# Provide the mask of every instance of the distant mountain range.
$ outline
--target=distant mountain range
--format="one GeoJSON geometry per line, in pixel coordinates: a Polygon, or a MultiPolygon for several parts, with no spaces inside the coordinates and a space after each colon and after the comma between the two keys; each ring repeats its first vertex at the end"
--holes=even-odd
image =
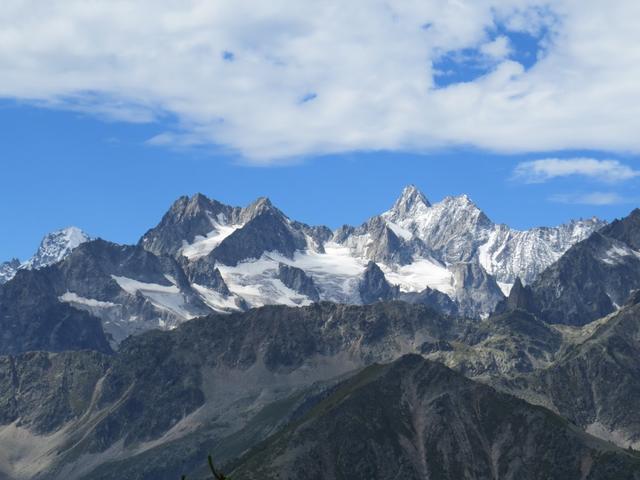
{"type": "MultiPolygon", "coordinates": [[[[144,234],[137,246],[123,246],[100,240],[94,241],[78,228],[69,228],[46,236],[34,257],[20,265],[14,260],[1,266],[4,281],[16,277],[10,291],[44,288],[18,297],[23,304],[40,295],[49,299],[38,303],[46,331],[53,331],[57,326],[48,309],[64,303],[100,319],[113,347],[127,336],[151,328],[172,328],[184,321],[213,312],[239,311],[268,304],[305,305],[321,300],[355,305],[393,299],[425,304],[449,314],[479,318],[488,316],[503,299],[517,277],[528,283],[572,246],[606,224],[596,219],[574,221],[558,227],[518,231],[494,223],[465,196],[447,198],[433,205],[414,186],[407,186],[391,209],[357,227],[344,226],[334,231],[324,226],[310,226],[290,219],[263,197],[244,208],[228,206],[199,194],[178,199],[155,227],[144,234]]],[[[30,309],[13,301],[15,312],[30,309]]]]}

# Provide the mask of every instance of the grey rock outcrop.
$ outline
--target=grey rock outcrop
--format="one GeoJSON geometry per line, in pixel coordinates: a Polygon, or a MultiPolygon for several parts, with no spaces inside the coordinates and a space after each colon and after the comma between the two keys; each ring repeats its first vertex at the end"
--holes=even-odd
{"type": "Polygon", "coordinates": [[[0,287],[0,311],[4,312],[6,326],[15,325],[21,333],[4,330],[5,343],[0,346],[0,353],[14,353],[33,349],[60,350],[69,342],[68,348],[94,348],[103,351],[103,328],[111,338],[114,345],[128,335],[163,325],[174,326],[189,318],[212,312],[193,290],[187,277],[177,261],[170,257],[159,257],[139,247],[118,245],[101,240],[95,240],[81,245],[62,261],[52,266],[37,270],[20,270],[15,278],[0,287]],[[50,326],[51,332],[37,328],[41,321],[50,326]],[[13,315],[23,320],[17,323],[11,321],[13,315]],[[86,319],[85,326],[77,326],[86,319]],[[17,340],[21,334],[24,340],[17,340]]]}
{"type": "Polygon", "coordinates": [[[512,381],[505,380],[499,381],[499,387],[509,390],[525,399],[550,407],[582,428],[592,433],[626,448],[630,445],[640,450],[640,409],[635,399],[640,393],[640,366],[637,360],[640,356],[640,304],[630,304],[619,311],[582,328],[564,327],[565,342],[553,363],[545,368],[518,376],[512,381]]]}
{"type": "Polygon", "coordinates": [[[454,288],[454,298],[458,305],[458,310],[460,314],[472,317],[478,316],[478,312],[489,312],[493,311],[498,303],[504,299],[504,295],[498,285],[494,277],[488,274],[476,260],[469,262],[459,262],[449,266],[453,274],[454,288]]]}
{"type": "Polygon", "coordinates": [[[452,316],[455,316],[459,314],[458,306],[448,295],[437,290],[428,287],[424,290],[419,292],[401,292],[398,297],[399,300],[414,304],[420,304],[428,306],[441,313],[452,316]]]}
{"type": "Polygon", "coordinates": [[[384,274],[380,268],[376,263],[372,261],[368,263],[359,283],[359,292],[363,304],[367,304],[372,303],[391,300],[397,298],[399,294],[399,288],[388,283],[384,274]]]}
{"type": "Polygon", "coordinates": [[[277,277],[282,281],[284,285],[291,289],[308,297],[313,301],[316,302],[320,300],[320,295],[311,277],[306,274],[302,269],[279,263],[277,277]]]}
{"type": "Polygon", "coordinates": [[[500,314],[506,312],[518,310],[531,311],[535,309],[532,297],[531,290],[526,288],[522,283],[518,277],[510,290],[509,296],[497,305],[495,313],[500,314]]]}
{"type": "Polygon", "coordinates": [[[100,319],[87,312],[78,310],[67,304],[59,302],[52,285],[58,281],[58,276],[53,266],[38,271],[20,270],[13,279],[0,287],[0,354],[15,353],[36,350],[56,351],[90,349],[105,352],[112,351],[103,330],[100,319]]]}

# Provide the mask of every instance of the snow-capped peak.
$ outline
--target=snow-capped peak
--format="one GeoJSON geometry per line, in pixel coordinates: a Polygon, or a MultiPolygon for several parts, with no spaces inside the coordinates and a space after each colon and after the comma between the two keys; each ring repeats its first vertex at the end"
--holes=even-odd
{"type": "Polygon", "coordinates": [[[39,269],[56,263],[62,260],[81,244],[91,240],[90,236],[77,227],[72,226],[49,233],[43,239],[35,255],[20,267],[24,269],[39,269]]]}
{"type": "Polygon", "coordinates": [[[421,191],[414,185],[408,185],[403,190],[400,196],[396,201],[390,211],[386,212],[388,216],[395,220],[417,215],[425,212],[431,205],[430,203],[421,191]]]}
{"type": "Polygon", "coordinates": [[[17,258],[12,259],[12,260],[0,263],[0,285],[10,280],[15,274],[17,270],[20,266],[20,262],[17,258]]]}

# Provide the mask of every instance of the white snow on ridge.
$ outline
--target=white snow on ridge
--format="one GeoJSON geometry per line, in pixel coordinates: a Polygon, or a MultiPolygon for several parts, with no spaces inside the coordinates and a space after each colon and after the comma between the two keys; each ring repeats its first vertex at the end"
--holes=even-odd
{"type": "Polygon", "coordinates": [[[498,286],[502,292],[505,296],[506,297],[508,297],[513,286],[513,283],[496,282],[498,286]]]}
{"type": "Polygon", "coordinates": [[[184,242],[181,253],[190,260],[193,260],[207,255],[223,241],[227,237],[243,225],[226,225],[218,223],[214,223],[214,229],[205,237],[201,236],[197,236],[191,244],[184,242]]]}
{"type": "Polygon", "coordinates": [[[158,284],[141,282],[127,277],[112,275],[111,276],[123,290],[131,295],[135,295],[139,292],[155,306],[168,311],[176,315],[185,319],[190,319],[198,316],[190,311],[183,295],[175,284],[167,286],[158,284]]]}
{"type": "Polygon", "coordinates": [[[611,265],[614,265],[624,263],[630,256],[634,256],[640,259],[640,252],[634,250],[624,245],[614,245],[609,248],[600,259],[604,263],[611,265]]]}
{"type": "Polygon", "coordinates": [[[192,286],[200,296],[207,306],[218,312],[228,312],[234,310],[241,310],[236,304],[234,300],[238,297],[230,296],[225,296],[216,291],[194,283],[192,286]]]}
{"type": "MultiPolygon", "coordinates": [[[[320,253],[313,251],[296,252],[292,259],[275,252],[266,253],[259,259],[242,262],[233,267],[218,264],[221,274],[231,292],[242,297],[253,307],[268,304],[303,305],[310,303],[308,298],[286,287],[276,278],[279,262],[302,269],[312,278],[323,299],[340,303],[360,303],[358,285],[369,261],[365,258],[355,257],[347,246],[339,245],[332,241],[324,245],[325,253],[320,253]]],[[[454,294],[453,275],[446,267],[431,259],[421,258],[408,265],[398,266],[379,264],[390,284],[400,285],[401,292],[419,292],[429,287],[450,295],[454,294]]]]}
{"type": "Polygon", "coordinates": [[[414,237],[413,236],[412,232],[401,226],[393,222],[386,220],[386,224],[397,236],[406,240],[410,240],[414,237]]]}
{"type": "Polygon", "coordinates": [[[281,262],[294,266],[303,270],[312,277],[323,299],[340,303],[356,303],[360,301],[358,289],[358,283],[368,263],[367,259],[354,257],[349,247],[329,242],[324,245],[325,253],[309,252],[296,252],[292,260],[284,258],[281,262]]]}
{"type": "Polygon", "coordinates": [[[132,295],[135,295],[139,290],[142,294],[153,292],[169,294],[174,293],[181,293],[175,284],[167,286],[153,283],[147,283],[126,277],[121,276],[111,275],[111,278],[113,278],[123,290],[132,295]]]}

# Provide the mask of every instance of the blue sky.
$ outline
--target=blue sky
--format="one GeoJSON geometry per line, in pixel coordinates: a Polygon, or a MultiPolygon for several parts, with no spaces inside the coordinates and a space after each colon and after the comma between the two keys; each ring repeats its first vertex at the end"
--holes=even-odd
{"type": "MultiPolygon", "coordinates": [[[[296,164],[280,166],[252,166],[231,155],[222,155],[209,148],[172,149],[147,145],[145,141],[164,127],[160,124],[134,124],[101,120],[89,115],[5,104],[0,110],[0,126],[3,155],[0,170],[3,185],[0,191],[0,215],[3,233],[0,237],[0,252],[5,260],[14,256],[24,259],[32,254],[42,236],[49,231],[75,224],[91,234],[122,243],[132,243],[157,222],[172,202],[181,195],[199,192],[233,205],[244,205],[261,195],[269,196],[288,216],[312,224],[324,224],[335,227],[345,223],[359,224],[370,216],[389,208],[403,187],[410,183],[417,185],[433,203],[446,196],[466,193],[494,220],[519,228],[560,223],[571,218],[597,216],[609,219],[627,214],[634,204],[594,205],[554,203],[550,197],[567,192],[588,192],[603,186],[589,179],[567,178],[536,184],[528,184],[512,179],[514,168],[521,162],[540,155],[498,155],[470,149],[450,149],[428,154],[412,154],[399,152],[342,154],[308,159],[296,164]]],[[[639,184],[637,180],[614,187],[624,195],[636,193],[639,184]]],[[[604,156],[594,152],[560,152],[564,156],[604,156]]]]}
{"type": "Polygon", "coordinates": [[[466,192],[493,220],[519,228],[557,224],[573,218],[595,216],[607,219],[623,216],[640,203],[640,87],[640,32],[633,21],[640,15],[639,2],[623,1],[617,3],[527,0],[391,3],[356,0],[349,3],[284,1],[278,6],[224,0],[214,3],[191,0],[181,3],[146,0],[128,4],[96,0],[89,11],[82,0],[51,1],[43,15],[33,15],[37,0],[10,0],[0,15],[0,69],[0,180],[0,259],[30,257],[45,232],[75,224],[90,234],[129,244],[154,225],[177,196],[201,192],[226,203],[243,205],[264,194],[292,218],[312,224],[357,224],[389,207],[406,184],[415,184],[433,201],[466,192]]]}

